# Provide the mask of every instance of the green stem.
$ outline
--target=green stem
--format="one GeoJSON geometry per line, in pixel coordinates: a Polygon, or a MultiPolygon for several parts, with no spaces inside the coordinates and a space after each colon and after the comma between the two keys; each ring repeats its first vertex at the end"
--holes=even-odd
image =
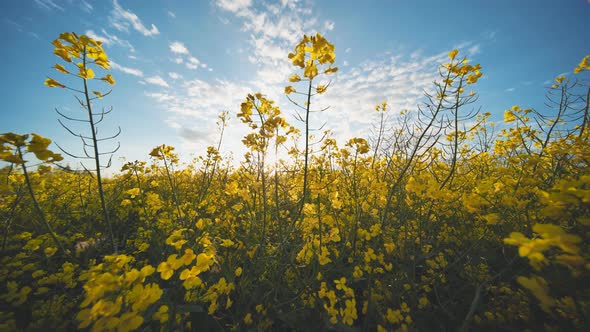
{"type": "Polygon", "coordinates": [[[176,193],[176,186],[175,186],[170,173],[168,164],[166,158],[166,157],[163,152],[160,152],[162,156],[164,162],[166,173],[171,189],[174,202],[175,203],[178,215],[178,219],[182,221],[184,224],[180,207],[179,200],[176,193]]]}
{"type": "MultiPolygon", "coordinates": [[[[83,78],[84,88],[84,93],[86,101],[86,107],[88,114],[92,137],[95,163],[96,167],[97,181],[102,210],[103,212],[103,217],[107,225],[111,244],[115,253],[117,253],[117,245],[115,240],[111,222],[108,213],[102,181],[100,158],[100,154],[98,148],[98,141],[96,135],[96,129],[93,117],[92,108],[90,100],[87,82],[87,78],[83,78]]],[[[86,48],[83,49],[83,67],[86,68],[86,48]]]]}
{"type": "Polygon", "coordinates": [[[454,132],[452,152],[452,157],[451,168],[449,173],[445,179],[440,185],[439,190],[442,189],[449,182],[449,186],[456,169],[457,158],[458,150],[458,141],[459,137],[458,135],[459,131],[458,126],[458,116],[460,96],[459,92],[462,88],[463,80],[462,76],[456,94],[454,118],[454,132]]]}
{"type": "Polygon", "coordinates": [[[145,193],[141,185],[141,180],[139,176],[138,171],[139,170],[135,169],[133,171],[135,175],[138,187],[140,191],[141,202],[144,212],[146,220],[146,222],[148,221],[150,217],[148,212],[145,200],[145,193]]]}
{"type": "Polygon", "coordinates": [[[305,127],[305,147],[304,160],[303,189],[301,201],[299,209],[298,217],[294,219],[293,223],[295,223],[298,219],[302,217],[302,214],[307,195],[308,178],[309,148],[309,121],[310,109],[311,97],[312,83],[312,79],[310,79],[308,88],[306,108],[305,127]]]}
{"type": "MultiPolygon", "coordinates": [[[[55,234],[51,226],[48,222],[37,200],[32,187],[30,178],[26,167],[24,163],[21,164],[27,187],[35,208],[41,220],[47,229],[50,235],[54,241],[57,246],[58,246],[65,256],[70,257],[70,254],[66,250],[62,243],[59,240],[55,234]]],[[[21,147],[17,147],[18,154],[20,159],[23,160],[23,155],[21,149],[21,147]]]]}

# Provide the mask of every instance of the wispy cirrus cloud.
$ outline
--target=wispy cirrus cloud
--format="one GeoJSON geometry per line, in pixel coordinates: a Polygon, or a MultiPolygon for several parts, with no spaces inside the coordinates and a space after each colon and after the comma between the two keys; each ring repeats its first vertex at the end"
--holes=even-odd
{"type": "MultiPolygon", "coordinates": [[[[429,88],[437,77],[437,66],[446,56],[446,52],[432,56],[383,54],[355,65],[341,59],[335,64],[341,67],[337,75],[332,76],[329,91],[313,101],[314,111],[330,106],[329,111],[314,115],[320,116],[318,127],[326,120],[339,139],[364,132],[374,119],[366,114],[371,114],[375,105],[386,100],[397,109],[412,108],[423,98],[423,91],[429,88]]],[[[250,61],[257,65],[256,79],[245,84],[256,90],[263,91],[278,102],[284,110],[295,109],[293,105],[285,101],[283,94],[284,86],[289,85],[287,77],[296,71],[286,56],[304,34],[313,34],[320,31],[328,32],[336,28],[336,22],[329,20],[320,20],[305,3],[284,1],[279,4],[267,5],[264,9],[243,6],[238,10],[219,0],[217,6],[234,15],[234,19],[242,19],[242,30],[250,33],[250,61]]],[[[350,52],[349,48],[338,57],[350,52]]]]}
{"type": "Polygon", "coordinates": [[[2,17],[2,22],[6,24],[11,26],[17,30],[17,31],[21,32],[25,31],[22,29],[24,28],[23,25],[16,22],[5,17],[3,19],[2,17]]]}
{"type": "Polygon", "coordinates": [[[35,32],[31,31],[26,31],[25,27],[22,25],[7,18],[2,18],[1,23],[7,24],[8,25],[15,29],[19,32],[25,33],[30,36],[37,39],[41,39],[39,35],[35,32]]]}
{"type": "Polygon", "coordinates": [[[79,4],[80,8],[87,13],[88,13],[92,12],[94,8],[91,4],[84,0],[81,0],[79,4]]]}
{"type": "Polygon", "coordinates": [[[64,11],[64,8],[56,3],[54,0],[34,0],[34,1],[38,6],[38,7],[42,8],[46,10],[55,10],[64,11]]]}
{"type": "Polygon", "coordinates": [[[111,46],[112,45],[116,45],[126,47],[132,52],[135,52],[135,49],[132,44],[128,41],[120,38],[115,35],[108,33],[105,29],[101,29],[101,34],[96,33],[92,30],[87,30],[86,33],[87,36],[96,40],[103,42],[103,44],[111,46]]]}
{"type": "Polygon", "coordinates": [[[112,69],[120,71],[127,74],[139,77],[143,77],[144,75],[142,71],[138,69],[122,66],[115,62],[114,62],[111,58],[110,63],[112,69]]]}
{"type": "Polygon", "coordinates": [[[467,52],[469,56],[473,56],[478,54],[481,53],[481,46],[480,44],[476,44],[468,48],[467,52]]]}
{"type": "MultiPolygon", "coordinates": [[[[176,130],[183,143],[182,149],[189,151],[195,151],[195,149],[202,149],[203,144],[213,145],[218,138],[212,125],[219,113],[229,109],[231,114],[237,114],[237,108],[247,94],[253,90],[238,82],[231,82],[227,80],[216,80],[209,82],[199,79],[181,81],[172,89],[156,92],[146,92],[145,95],[158,102],[167,113],[167,125],[176,130]]],[[[230,126],[226,132],[226,146],[231,150],[240,150],[241,140],[246,132],[244,126],[240,126],[236,121],[230,121],[230,126]]]]}
{"type": "MultiPolygon", "coordinates": [[[[284,87],[289,84],[288,77],[298,70],[290,62],[287,55],[303,35],[329,31],[337,27],[337,22],[316,17],[308,2],[284,1],[254,7],[251,1],[240,1],[216,0],[215,7],[221,10],[221,15],[240,23],[241,30],[249,35],[248,46],[240,56],[245,56],[256,67],[255,74],[251,79],[236,81],[221,79],[210,81],[204,79],[182,80],[169,75],[175,82],[175,88],[146,95],[160,104],[169,114],[166,123],[175,130],[189,147],[191,138],[205,142],[210,137],[216,137],[211,127],[220,111],[229,110],[231,114],[237,114],[240,104],[249,93],[260,91],[278,104],[293,124],[298,125],[291,116],[296,107],[288,102],[284,95],[284,87]],[[200,135],[205,132],[211,135],[200,135]]],[[[448,60],[447,50],[436,54],[425,55],[420,52],[408,54],[394,54],[386,50],[380,54],[359,63],[350,62],[350,48],[336,49],[337,60],[335,65],[340,67],[339,73],[326,79],[332,79],[327,94],[315,97],[312,101],[313,111],[330,106],[329,111],[312,114],[312,126],[320,127],[324,121],[328,123],[326,129],[332,129],[337,139],[342,142],[353,136],[365,136],[376,119],[374,106],[386,100],[393,110],[414,109],[424,99],[424,92],[433,89],[433,81],[439,79],[437,67],[448,60]]],[[[241,151],[241,141],[247,130],[238,120],[229,123],[225,144],[226,150],[241,151]]],[[[176,63],[195,68],[202,65],[181,42],[183,48],[170,47],[176,63]]],[[[474,54],[481,51],[479,45],[468,42],[460,45],[462,54],[474,54]]],[[[303,88],[293,84],[297,88],[303,88]]]]}
{"type": "MultiPolygon", "coordinates": [[[[134,13],[130,11],[126,10],[119,4],[118,0],[113,0],[113,8],[109,17],[109,21],[113,27],[120,31],[129,31],[129,27],[131,27],[145,36],[152,36],[157,35],[160,33],[157,27],[153,23],[149,29],[143,24],[138,16],[134,13]]],[[[49,1],[51,0],[44,0],[49,1]]]]}
{"type": "MultiPolygon", "coordinates": [[[[294,1],[282,1],[278,3],[269,3],[254,7],[251,1],[237,1],[216,0],[215,5],[224,12],[233,16],[232,20],[241,21],[241,30],[250,34],[249,39],[250,46],[248,60],[257,66],[257,74],[253,82],[258,88],[262,88],[262,84],[277,84],[281,82],[285,82],[292,69],[287,57],[289,52],[298,40],[305,33],[312,33],[322,29],[322,25],[318,23],[318,18],[312,15],[312,9],[302,2],[294,1]]],[[[332,21],[326,21],[328,26],[333,28],[336,23],[332,21]]]]}
{"type": "Polygon", "coordinates": [[[146,92],[145,95],[154,99],[162,103],[167,102],[173,100],[174,97],[171,95],[166,93],[156,92],[146,92]]]}
{"type": "Polygon", "coordinates": [[[156,85],[167,88],[169,87],[169,85],[161,76],[157,75],[156,76],[152,76],[145,79],[146,82],[150,84],[156,85]]]}
{"type": "Polygon", "coordinates": [[[429,56],[392,54],[387,52],[376,59],[371,59],[354,66],[350,66],[340,70],[333,79],[328,92],[318,101],[314,109],[320,109],[330,106],[329,110],[321,115],[331,125],[337,137],[342,139],[353,136],[366,135],[367,131],[376,120],[373,115],[375,106],[385,101],[395,113],[406,108],[412,110],[424,99],[424,91],[432,91],[434,80],[440,80],[437,69],[438,65],[448,59],[445,52],[429,56]]]}
{"type": "MultiPolygon", "coordinates": [[[[63,12],[65,9],[63,5],[64,1],[48,0],[34,0],[35,4],[40,8],[50,11],[58,10],[63,12]],[[57,4],[61,2],[62,4],[57,4]]],[[[94,8],[89,2],[85,0],[81,0],[74,2],[68,0],[67,5],[77,4],[81,10],[87,13],[92,12],[94,8]]]]}
{"type": "Polygon", "coordinates": [[[252,5],[252,1],[250,0],[218,0],[217,3],[218,6],[223,9],[230,12],[237,13],[245,9],[246,9],[252,5]]]}

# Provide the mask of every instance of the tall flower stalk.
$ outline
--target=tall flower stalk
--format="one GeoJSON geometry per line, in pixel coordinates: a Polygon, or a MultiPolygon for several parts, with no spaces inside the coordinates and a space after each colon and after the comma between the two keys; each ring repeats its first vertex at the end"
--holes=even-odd
{"type": "MultiPolygon", "coordinates": [[[[60,148],[65,153],[77,159],[89,159],[94,160],[95,167],[92,171],[96,173],[99,194],[104,222],[106,223],[113,251],[117,253],[117,247],[107,207],[103,185],[101,170],[110,165],[110,159],[106,166],[102,165],[100,160],[102,155],[112,155],[119,148],[106,152],[100,152],[98,142],[117,137],[121,131],[110,137],[101,138],[97,137],[97,126],[111,110],[103,110],[98,113],[93,113],[93,101],[108,95],[111,91],[105,92],[89,89],[89,81],[95,79],[95,74],[91,64],[104,70],[109,70],[110,64],[101,42],[84,35],[79,36],[74,33],[63,33],[52,42],[55,48],[53,53],[65,61],[64,65],[57,64],[53,67],[59,72],[82,80],[82,91],[61,83],[53,78],[47,78],[44,84],[50,87],[64,88],[81,94],[83,98],[75,97],[87,114],[87,119],[78,119],[67,116],[57,111],[59,115],[68,120],[88,123],[92,135],[86,136],[80,133],[75,133],[60,120],[60,124],[69,132],[80,139],[83,144],[83,156],[71,154],[60,148]],[[92,153],[87,152],[87,147],[92,147],[92,153]],[[76,67],[72,69],[65,66],[76,67]]],[[[110,73],[99,79],[110,85],[116,84],[110,73]]]]}
{"type": "Polygon", "coordinates": [[[303,121],[305,125],[305,144],[302,194],[299,207],[298,217],[293,220],[293,224],[301,217],[304,205],[308,195],[308,184],[310,144],[310,126],[311,100],[313,95],[326,93],[329,84],[314,84],[314,79],[319,76],[321,69],[323,74],[329,75],[337,72],[338,68],[332,66],[335,60],[334,45],[330,43],[319,33],[314,36],[310,36],[304,35],[303,39],[295,46],[294,53],[289,53],[289,58],[294,66],[300,67],[303,71],[303,79],[296,73],[289,78],[290,82],[308,81],[306,92],[300,93],[292,86],[286,86],[285,92],[290,101],[300,109],[304,111],[304,116],[299,115],[299,119],[303,121]],[[302,95],[305,100],[303,106],[288,96],[293,93],[302,95]],[[321,68],[327,65],[324,69],[321,68]]]}

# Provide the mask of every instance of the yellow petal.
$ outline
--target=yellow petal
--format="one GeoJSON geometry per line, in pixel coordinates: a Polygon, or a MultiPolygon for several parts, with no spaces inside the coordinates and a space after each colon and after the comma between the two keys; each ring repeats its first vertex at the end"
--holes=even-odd
{"type": "Polygon", "coordinates": [[[338,67],[330,67],[324,71],[325,74],[329,74],[334,73],[338,71],[338,67]]]}
{"type": "Polygon", "coordinates": [[[86,73],[86,77],[87,79],[91,79],[94,78],[95,75],[92,69],[88,68],[87,67],[86,73]]]}
{"type": "Polygon", "coordinates": [[[77,42],[76,36],[72,33],[66,32],[65,33],[61,33],[58,38],[68,42],[69,42],[73,44],[76,44],[77,42]]]}
{"type": "Polygon", "coordinates": [[[114,85],[115,83],[115,81],[111,74],[108,74],[108,75],[102,78],[99,79],[103,81],[104,81],[110,84],[110,85],[114,85]]]}
{"type": "Polygon", "coordinates": [[[51,78],[49,78],[45,80],[44,84],[48,86],[53,88],[54,87],[65,88],[66,86],[51,78]]]}
{"type": "Polygon", "coordinates": [[[449,58],[452,60],[454,60],[457,55],[460,52],[456,49],[453,50],[448,53],[449,58]]]}
{"type": "Polygon", "coordinates": [[[61,47],[57,48],[55,48],[54,53],[56,55],[60,57],[65,61],[68,62],[72,62],[71,57],[69,53],[65,48],[61,47]]]}
{"type": "Polygon", "coordinates": [[[294,74],[290,76],[289,79],[290,82],[299,82],[301,79],[298,74],[294,74]]]}
{"type": "Polygon", "coordinates": [[[314,77],[318,75],[318,70],[315,64],[316,63],[312,61],[308,61],[306,64],[304,71],[304,76],[310,79],[310,80],[314,78],[314,77]]]}
{"type": "Polygon", "coordinates": [[[62,73],[67,74],[70,72],[66,70],[65,67],[59,64],[56,64],[54,67],[56,70],[62,73]]]}

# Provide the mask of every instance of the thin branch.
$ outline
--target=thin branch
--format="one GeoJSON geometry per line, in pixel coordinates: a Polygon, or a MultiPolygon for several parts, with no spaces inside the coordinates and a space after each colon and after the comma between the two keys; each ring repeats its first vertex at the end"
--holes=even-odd
{"type": "Polygon", "coordinates": [[[61,151],[67,155],[76,159],[93,159],[91,158],[82,156],[78,156],[70,153],[61,147],[61,146],[54,142],[56,145],[61,151]]]}
{"type": "Polygon", "coordinates": [[[78,119],[70,117],[67,116],[62,113],[56,108],[55,109],[55,110],[59,115],[68,120],[81,122],[85,122],[87,123],[90,121],[83,119],[78,119]]]}

